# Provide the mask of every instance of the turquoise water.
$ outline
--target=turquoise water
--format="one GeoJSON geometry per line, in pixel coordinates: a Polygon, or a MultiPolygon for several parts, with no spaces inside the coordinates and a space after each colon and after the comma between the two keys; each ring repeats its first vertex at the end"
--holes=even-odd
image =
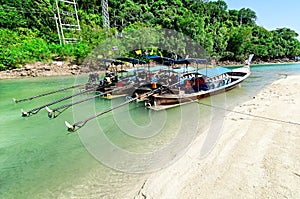
{"type": "MultiPolygon", "coordinates": [[[[50,78],[41,78],[10,80],[0,80],[0,87],[0,198],[68,198],[72,197],[119,198],[130,191],[132,186],[142,184],[146,174],[132,174],[111,169],[109,165],[100,163],[94,156],[98,154],[89,153],[92,146],[88,146],[84,136],[97,136],[88,132],[97,130],[92,122],[83,127],[81,131],[69,135],[64,125],[64,121],[74,122],[108,108],[112,104],[118,103],[122,99],[117,99],[112,102],[108,100],[98,99],[79,105],[77,109],[69,109],[55,119],[48,119],[46,110],[42,109],[39,113],[22,119],[20,109],[28,110],[77,91],[72,90],[22,103],[13,103],[12,98],[19,99],[72,85],[76,82],[85,82],[87,77],[52,77],[50,78]],[[74,114],[77,110],[81,114],[74,114]]],[[[133,152],[146,152],[153,151],[169,142],[176,137],[176,132],[180,123],[187,122],[182,116],[181,108],[176,108],[160,113],[150,112],[140,104],[133,103],[112,113],[103,116],[95,121],[98,129],[100,127],[106,137],[116,145],[125,150],[133,152]],[[130,117],[138,127],[151,126],[152,120],[156,118],[162,127],[157,134],[145,139],[136,139],[120,126],[116,125],[116,121],[121,118],[115,118],[116,114],[123,117],[130,117]]],[[[278,79],[283,78],[287,75],[300,74],[300,64],[252,66],[252,75],[237,88],[220,96],[215,97],[215,101],[222,100],[226,97],[226,106],[230,108],[250,99],[265,86],[278,79]]],[[[209,108],[194,104],[185,106],[193,111],[196,105],[201,113],[201,120],[205,125],[213,113],[209,108]]],[[[206,126],[201,124],[198,134],[205,130],[206,126]]],[[[144,128],[151,134],[151,128],[144,128]]],[[[106,150],[105,145],[98,149],[106,150]]],[[[128,167],[132,166],[130,162],[126,162],[128,167]]],[[[62,105],[73,100],[59,103],[62,105]]],[[[93,94],[85,94],[84,97],[90,96],[93,94]]],[[[211,102],[209,98],[203,102],[211,102]]],[[[111,152],[107,151],[108,157],[111,152]]]]}

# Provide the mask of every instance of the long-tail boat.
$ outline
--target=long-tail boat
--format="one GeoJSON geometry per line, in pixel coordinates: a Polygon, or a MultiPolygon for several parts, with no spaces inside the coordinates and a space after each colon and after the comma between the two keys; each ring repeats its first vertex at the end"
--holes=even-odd
{"type": "MultiPolygon", "coordinates": [[[[232,70],[221,67],[213,68],[208,68],[192,72],[184,73],[181,77],[176,80],[179,82],[172,82],[169,84],[173,86],[171,86],[160,89],[160,92],[154,94],[148,97],[145,102],[145,106],[151,109],[156,110],[161,110],[170,108],[184,104],[193,102],[205,97],[220,93],[225,92],[232,89],[236,87],[243,81],[250,76],[251,72],[250,67],[250,63],[254,54],[251,54],[246,62],[245,66],[238,68],[232,70]]],[[[153,82],[152,84],[148,84],[137,89],[136,92],[137,94],[141,94],[143,90],[147,91],[150,89],[155,89],[159,83],[153,82]]]]}

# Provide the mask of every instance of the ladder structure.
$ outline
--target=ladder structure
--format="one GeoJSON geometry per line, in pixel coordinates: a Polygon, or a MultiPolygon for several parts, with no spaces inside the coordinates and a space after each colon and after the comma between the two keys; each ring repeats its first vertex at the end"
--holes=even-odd
{"type": "Polygon", "coordinates": [[[78,15],[77,13],[76,0],[56,0],[56,3],[57,17],[56,14],[54,16],[56,23],[58,33],[59,41],[60,39],[60,44],[75,43],[79,38],[80,27],[78,15]]]}

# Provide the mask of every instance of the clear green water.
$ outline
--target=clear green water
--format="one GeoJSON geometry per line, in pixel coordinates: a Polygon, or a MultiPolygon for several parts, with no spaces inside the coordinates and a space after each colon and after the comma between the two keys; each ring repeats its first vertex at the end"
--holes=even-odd
{"type": "MultiPolygon", "coordinates": [[[[55,119],[49,119],[45,110],[41,110],[38,114],[22,119],[20,109],[29,110],[33,108],[72,93],[74,91],[69,91],[22,103],[13,103],[12,98],[20,99],[45,92],[73,85],[75,81],[75,77],[53,77],[51,78],[44,78],[9,80],[0,80],[0,198],[68,198],[72,197],[119,198],[130,190],[135,184],[142,185],[145,174],[130,174],[114,170],[102,164],[90,154],[81,139],[87,129],[92,129],[92,125],[87,125],[86,130],[78,133],[68,134],[64,125],[65,120],[72,122],[77,121],[77,117],[85,117],[110,107],[111,101],[100,99],[93,100],[79,106],[77,110],[81,111],[81,116],[74,116],[71,108],[55,119]],[[95,111],[90,114],[90,110],[95,111]]],[[[147,139],[134,139],[116,125],[112,114],[108,114],[96,120],[108,139],[119,147],[133,152],[152,151],[157,147],[163,146],[174,138],[178,122],[182,122],[182,118],[178,116],[180,109],[174,108],[161,115],[153,115],[159,118],[168,118],[159,134],[147,139]]],[[[251,98],[261,89],[275,80],[285,77],[281,74],[300,74],[300,64],[289,64],[290,65],[253,66],[251,76],[237,88],[219,97],[215,97],[216,101],[226,98],[226,106],[231,108],[251,98]]],[[[133,121],[140,126],[148,126],[151,122],[148,110],[134,103],[125,108],[122,108],[115,113],[123,114],[128,112],[133,121]]],[[[210,108],[197,106],[201,112],[199,120],[208,121],[212,113],[210,108]]],[[[76,82],[85,82],[87,77],[76,78],[76,82]]],[[[198,134],[205,130],[206,126],[202,125],[199,130],[198,134]]],[[[209,98],[203,102],[211,102],[209,98]]],[[[190,105],[192,110],[196,105],[190,105]]],[[[73,101],[69,100],[60,104],[73,101]]],[[[85,97],[91,95],[86,93],[85,97]]]]}

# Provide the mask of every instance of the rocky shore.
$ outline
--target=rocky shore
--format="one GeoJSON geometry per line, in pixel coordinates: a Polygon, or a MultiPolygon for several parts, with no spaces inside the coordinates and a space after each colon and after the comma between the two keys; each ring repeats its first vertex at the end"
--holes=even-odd
{"type": "MultiPolygon", "coordinates": [[[[296,60],[292,59],[276,59],[274,60],[270,60],[266,61],[260,60],[254,60],[250,63],[253,65],[257,65],[274,64],[286,64],[298,62],[296,60]]],[[[217,64],[219,66],[233,66],[242,65],[245,63],[243,62],[226,61],[217,61],[216,65],[217,64]]]]}
{"type": "Polygon", "coordinates": [[[38,62],[34,64],[28,64],[23,67],[10,70],[0,71],[0,79],[10,79],[17,78],[36,77],[40,77],[59,76],[72,75],[76,75],[80,72],[81,66],[72,64],[69,62],[53,62],[49,64],[40,62],[38,62]]]}
{"type": "MultiPolygon", "coordinates": [[[[97,66],[89,67],[73,64],[70,62],[54,61],[51,63],[45,63],[39,62],[32,64],[27,64],[23,67],[10,70],[0,71],[0,80],[3,79],[26,78],[31,77],[42,77],[59,76],[76,75],[80,73],[86,73],[92,70],[96,70],[97,66]]],[[[277,60],[272,60],[267,62],[259,60],[252,61],[252,64],[281,64],[292,63],[296,60],[282,59],[277,60]]],[[[242,62],[222,61],[218,61],[216,64],[219,66],[239,66],[245,64],[242,62]]],[[[124,68],[132,68],[131,63],[130,66],[124,64],[124,68]]]]}

